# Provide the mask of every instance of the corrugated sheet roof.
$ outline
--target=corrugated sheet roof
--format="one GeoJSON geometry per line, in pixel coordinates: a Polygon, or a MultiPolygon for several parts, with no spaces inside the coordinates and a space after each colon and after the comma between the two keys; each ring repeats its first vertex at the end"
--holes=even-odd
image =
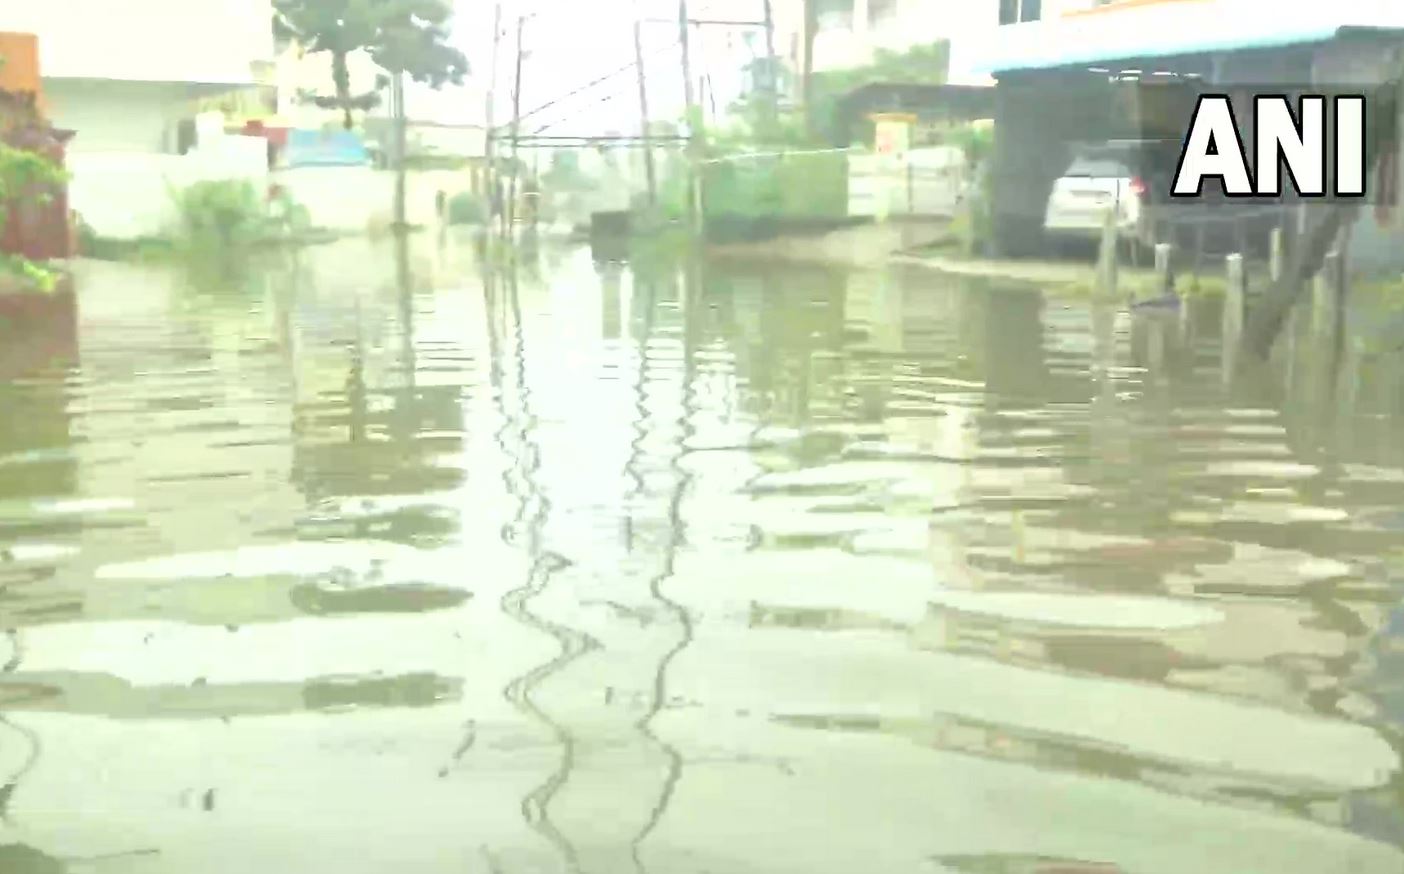
{"type": "Polygon", "coordinates": [[[977,51],[973,67],[977,72],[994,74],[1088,64],[1115,60],[1166,57],[1191,54],[1301,45],[1327,41],[1350,29],[1404,29],[1404,0],[1334,0],[1327,2],[1300,0],[1187,0],[1183,2],[1141,5],[1114,11],[999,27],[977,51]]]}

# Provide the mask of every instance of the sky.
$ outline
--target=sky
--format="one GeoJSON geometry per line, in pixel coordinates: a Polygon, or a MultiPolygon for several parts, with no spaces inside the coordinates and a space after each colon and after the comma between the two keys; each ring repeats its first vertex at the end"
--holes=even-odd
{"type": "MultiPolygon", "coordinates": [[[[639,102],[635,72],[630,68],[571,98],[565,95],[634,61],[633,24],[636,17],[670,19],[667,23],[645,24],[642,38],[651,117],[671,120],[681,116],[684,103],[676,20],[676,0],[502,0],[502,25],[494,118],[499,125],[511,119],[517,15],[528,16],[523,27],[524,52],[521,101],[525,129],[552,135],[593,135],[639,131],[639,102]]],[[[417,92],[411,98],[415,115],[453,123],[482,123],[485,110],[485,94],[492,70],[492,0],[457,0],[454,24],[454,41],[468,56],[472,73],[466,87],[436,94],[417,92]]],[[[691,52],[695,74],[710,76],[713,97],[703,108],[722,110],[740,94],[740,65],[764,44],[762,28],[695,28],[691,52]],[[755,50],[746,48],[747,33],[755,50]]],[[[763,16],[761,0],[689,0],[689,16],[757,21],[763,16]]]]}

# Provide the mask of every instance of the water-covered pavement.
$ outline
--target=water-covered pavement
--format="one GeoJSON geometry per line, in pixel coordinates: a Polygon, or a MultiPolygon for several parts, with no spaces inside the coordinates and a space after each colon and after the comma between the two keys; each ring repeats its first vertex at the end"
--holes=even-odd
{"type": "Polygon", "coordinates": [[[436,872],[637,874],[1393,872],[1404,870],[1404,796],[1398,783],[1404,694],[1404,361],[1349,341],[1335,363],[1307,317],[1269,380],[1229,382],[1213,308],[1134,316],[917,271],[847,274],[795,267],[594,265],[587,250],[550,250],[514,271],[481,271],[468,244],[421,239],[402,270],[390,243],[344,242],[214,277],[159,265],[84,263],[78,273],[76,326],[57,307],[6,328],[0,404],[0,871],[171,874],[436,872]]]}

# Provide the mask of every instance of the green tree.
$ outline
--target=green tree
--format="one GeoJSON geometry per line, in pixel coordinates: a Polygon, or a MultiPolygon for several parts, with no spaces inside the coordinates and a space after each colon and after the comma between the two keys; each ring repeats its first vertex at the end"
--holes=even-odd
{"type": "Polygon", "coordinates": [[[310,53],[326,52],[331,54],[334,95],[314,99],[319,105],[342,109],[345,128],[353,127],[353,110],[365,110],[379,104],[379,92],[388,84],[393,88],[396,184],[395,195],[395,225],[402,230],[405,225],[405,177],[406,123],[404,103],[404,77],[438,88],[448,84],[462,84],[469,65],[463,53],[447,43],[452,10],[448,0],[274,0],[275,30],[283,38],[292,39],[310,53]],[[351,94],[348,63],[349,55],[364,50],[378,67],[390,74],[377,80],[375,91],[359,95],[351,94]]]}
{"type": "Polygon", "coordinates": [[[307,52],[331,54],[333,95],[314,97],[319,106],[342,109],[347,130],[353,126],[353,111],[370,109],[379,104],[379,92],[390,84],[388,77],[379,77],[375,91],[357,95],[351,93],[348,57],[362,50],[387,74],[402,74],[438,89],[447,84],[461,84],[469,68],[465,55],[447,43],[452,10],[446,0],[274,0],[274,28],[281,38],[293,40],[307,52]]]}
{"type": "Polygon", "coordinates": [[[836,145],[848,145],[852,140],[871,141],[871,124],[865,119],[846,118],[841,102],[845,95],[862,86],[877,83],[892,83],[937,85],[945,83],[949,67],[949,43],[943,40],[927,44],[921,44],[900,52],[879,50],[871,63],[865,66],[814,73],[809,95],[810,133],[818,139],[836,145]]]}
{"type": "MultiPolygon", "coordinates": [[[[6,141],[16,131],[8,126],[0,129],[0,234],[4,231],[11,205],[32,202],[43,202],[52,197],[55,188],[65,182],[66,174],[60,166],[37,149],[23,146],[22,137],[14,140],[18,145],[6,141]]],[[[0,252],[0,272],[17,274],[40,285],[50,284],[53,277],[49,271],[25,258],[0,252]]],[[[33,115],[33,103],[9,97],[8,102],[14,112],[18,128],[24,124],[20,119],[33,115]]],[[[0,55],[0,68],[4,63],[4,58],[0,55]]]]}

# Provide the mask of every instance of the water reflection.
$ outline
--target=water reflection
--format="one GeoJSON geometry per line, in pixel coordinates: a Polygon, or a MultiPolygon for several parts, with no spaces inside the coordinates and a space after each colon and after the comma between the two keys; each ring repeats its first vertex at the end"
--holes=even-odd
{"type": "Polygon", "coordinates": [[[453,235],[408,244],[347,242],[252,266],[222,284],[152,265],[83,264],[77,315],[27,314],[27,350],[0,377],[0,864],[67,866],[120,854],[123,870],[488,871],[666,872],[703,871],[1397,871],[1404,864],[1397,668],[1404,453],[1400,352],[1370,348],[1352,319],[1319,342],[1306,315],[1269,370],[1245,377],[1222,361],[1224,318],[1212,305],[1133,313],[909,270],[863,273],[702,263],[594,264],[586,251],[543,248],[515,264],[487,265],[453,235]]]}

